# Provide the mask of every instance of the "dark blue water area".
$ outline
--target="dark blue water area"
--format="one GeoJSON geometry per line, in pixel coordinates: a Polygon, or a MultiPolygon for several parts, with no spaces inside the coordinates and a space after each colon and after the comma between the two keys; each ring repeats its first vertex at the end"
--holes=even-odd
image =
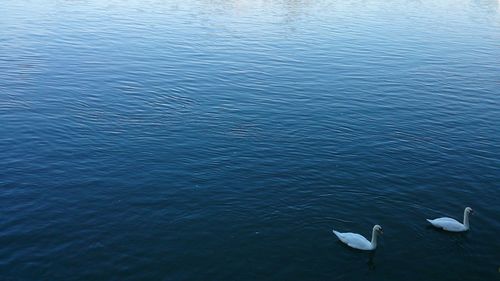
{"type": "Polygon", "coordinates": [[[163,1],[5,0],[0,10],[0,280],[500,280],[500,2],[495,0],[379,1],[235,0],[163,1]],[[332,234],[333,228],[369,236],[374,223],[385,228],[377,250],[372,254],[349,249],[332,234]],[[466,205],[475,209],[469,233],[452,234],[432,229],[425,219],[448,216],[461,220],[466,205]]]}

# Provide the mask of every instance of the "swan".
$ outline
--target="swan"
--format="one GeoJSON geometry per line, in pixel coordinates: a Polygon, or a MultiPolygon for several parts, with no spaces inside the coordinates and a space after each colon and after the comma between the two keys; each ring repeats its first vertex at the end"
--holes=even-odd
{"type": "Polygon", "coordinates": [[[463,224],[454,219],[446,217],[438,218],[433,220],[429,219],[426,220],[430,223],[435,227],[440,228],[447,231],[454,232],[464,232],[469,230],[469,215],[473,213],[473,209],[469,207],[466,207],[464,211],[464,219],[463,224]]]}
{"type": "Polygon", "coordinates": [[[383,234],[382,227],[379,225],[374,225],[372,232],[372,239],[370,243],[366,238],[359,234],[353,233],[341,233],[337,231],[333,230],[333,232],[339,239],[341,241],[351,247],[356,249],[363,250],[375,250],[377,246],[377,238],[379,234],[383,234]]]}

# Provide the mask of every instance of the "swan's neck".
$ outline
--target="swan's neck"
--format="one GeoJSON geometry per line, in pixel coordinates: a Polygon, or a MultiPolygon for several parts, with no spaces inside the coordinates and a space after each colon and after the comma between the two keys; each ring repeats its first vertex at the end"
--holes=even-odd
{"type": "Polygon", "coordinates": [[[463,223],[466,229],[468,230],[469,228],[469,214],[466,209],[464,212],[464,221],[463,223]]]}
{"type": "Polygon", "coordinates": [[[374,228],[372,232],[372,237],[371,241],[372,249],[375,249],[377,246],[377,232],[374,228]]]}

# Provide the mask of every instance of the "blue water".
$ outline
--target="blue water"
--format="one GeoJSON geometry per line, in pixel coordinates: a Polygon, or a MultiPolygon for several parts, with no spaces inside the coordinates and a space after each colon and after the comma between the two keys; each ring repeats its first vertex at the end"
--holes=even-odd
{"type": "Polygon", "coordinates": [[[414,280],[500,280],[500,2],[496,0],[329,0],[197,0],[136,0],[124,1],[4,0],[0,12],[0,280],[414,280]],[[348,249],[332,235],[332,228],[369,235],[373,224],[381,224],[385,231],[375,255],[348,249]],[[451,234],[431,229],[425,219],[446,216],[461,219],[465,206],[476,209],[467,234],[451,234]]]}

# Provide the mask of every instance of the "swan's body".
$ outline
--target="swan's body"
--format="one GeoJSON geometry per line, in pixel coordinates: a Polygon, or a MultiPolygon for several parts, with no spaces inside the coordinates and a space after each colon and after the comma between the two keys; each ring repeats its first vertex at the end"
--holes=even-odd
{"type": "Polygon", "coordinates": [[[470,207],[466,207],[464,211],[464,221],[465,222],[461,223],[454,219],[446,217],[438,218],[433,220],[427,219],[427,221],[433,225],[433,226],[447,231],[454,232],[464,232],[469,230],[469,216],[473,211],[470,207]]]}
{"type": "Polygon", "coordinates": [[[356,249],[363,250],[375,250],[377,246],[377,235],[382,233],[382,227],[378,225],[374,225],[372,232],[372,240],[368,241],[366,238],[359,234],[353,233],[341,233],[337,231],[333,230],[333,232],[339,239],[341,241],[351,247],[356,249]]]}

